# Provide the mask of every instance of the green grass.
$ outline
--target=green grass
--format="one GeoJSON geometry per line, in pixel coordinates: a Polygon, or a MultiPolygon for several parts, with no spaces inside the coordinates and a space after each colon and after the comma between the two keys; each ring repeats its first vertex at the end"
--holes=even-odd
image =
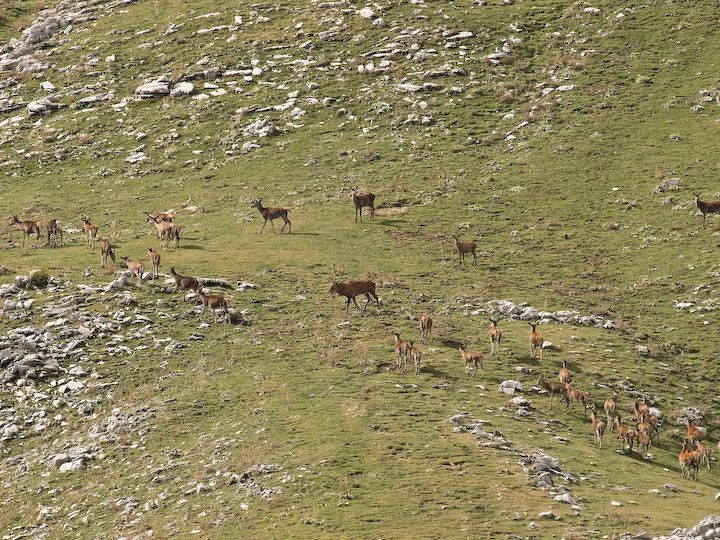
{"type": "MultiPolygon", "coordinates": [[[[336,58],[356,58],[398,32],[346,15],[348,27],[365,38],[320,42],[308,54],[326,64],[327,71],[295,72],[273,54],[304,58],[290,37],[297,22],[307,31],[326,30],[319,8],[260,2],[269,23],[243,26],[230,46],[227,32],[195,39],[191,32],[227,22],[232,13],[253,20],[247,5],[230,2],[219,18],[193,19],[217,8],[206,1],[131,3],[122,17],[100,17],[44,54],[60,66],[83,65],[89,51],[101,58],[100,67],[47,74],[59,88],[99,83],[98,93],[117,87],[117,103],[146,76],[192,72],[204,54],[227,69],[248,65],[254,57],[271,70],[260,79],[288,83],[286,88],[239,82],[242,91],[204,102],[172,98],[129,104],[126,112],[113,112],[105,102],[89,113],[68,107],[31,125],[3,132],[0,182],[4,214],[60,219],[71,228],[86,214],[117,247],[117,254],[140,258],[156,241],[141,212],[177,207],[184,234],[181,250],[163,252],[162,270],[253,281],[260,289],[232,295],[232,306],[250,310],[251,327],[209,327],[202,342],[187,342],[197,320],[184,315],[154,335],[181,339],[189,346],[166,358],[154,350],[127,358],[108,358],[95,369],[116,386],[98,408],[101,419],[116,405],[126,410],[145,404],[157,409],[148,434],[136,449],[133,438],[107,447],[107,458],[74,475],[40,476],[45,467],[36,463],[22,480],[6,481],[0,530],[34,522],[39,505],[62,506],[60,517],[81,509],[75,520],[80,537],[93,537],[138,518],[123,534],[130,537],[152,527],[157,537],[180,536],[277,538],[338,537],[483,537],[491,535],[590,537],[643,530],[662,533],[715,512],[718,472],[701,472],[700,483],[682,481],[676,461],[682,438],[672,414],[688,404],[707,409],[712,442],[716,441],[717,314],[676,311],[674,301],[715,299],[716,219],[703,232],[691,202],[693,190],[714,197],[716,103],[691,111],[700,89],[714,88],[716,30],[706,24],[720,13],[716,5],[634,4],[635,12],[617,22],[611,2],[596,2],[604,17],[581,16],[581,9],[550,1],[476,7],[470,1],[422,9],[428,20],[416,19],[414,5],[393,3],[382,16],[400,26],[475,31],[463,68],[476,73],[477,86],[463,75],[437,79],[443,86],[466,85],[462,94],[421,93],[435,122],[430,128],[401,124],[414,109],[391,87],[409,74],[441,66],[447,59],[439,55],[418,65],[396,55],[387,79],[359,75],[352,65],[329,70],[336,58]],[[626,380],[658,401],[667,418],[651,462],[616,453],[610,432],[602,452],[593,448],[589,419],[547,409],[547,398],[529,393],[538,416],[519,420],[495,389],[507,377],[532,385],[540,374],[554,378],[562,359],[568,359],[577,384],[600,405],[611,392],[601,386],[626,380]],[[465,299],[509,299],[543,308],[601,312],[627,323],[627,333],[553,324],[542,328],[545,338],[561,346],[539,365],[528,360],[526,323],[502,322],[506,338],[499,361],[486,360],[484,379],[466,380],[457,351],[441,339],[488,350],[486,319],[462,315],[465,299]],[[464,409],[504,433],[521,450],[544,449],[582,480],[570,489],[587,509],[576,513],[529,486],[515,454],[478,447],[471,435],[454,433],[445,419],[464,409]],[[225,155],[232,142],[243,144],[242,127],[264,115],[284,127],[286,111],[233,116],[241,106],[282,104],[290,91],[299,90],[303,126],[266,140],[252,154],[225,155]],[[436,334],[419,377],[392,369],[392,331],[414,336],[417,315],[433,313],[436,334]],[[334,264],[351,276],[376,279],[383,306],[344,318],[343,301],[328,295],[334,264]],[[244,495],[223,476],[258,463],[278,463],[284,470],[260,481],[284,490],[268,502],[244,495]],[[261,224],[250,200],[291,206],[293,235],[258,234],[261,224]],[[376,221],[355,225],[348,185],[377,192],[380,209],[376,221]],[[450,236],[463,224],[462,236],[479,240],[479,265],[459,269],[450,236]],[[494,67],[482,60],[510,35],[509,22],[522,27],[512,63],[494,67]],[[141,504],[157,498],[160,506],[139,516],[122,516],[114,500],[132,496],[141,504]],[[554,76],[577,89],[541,97],[536,84],[554,76]],[[652,194],[657,183],[678,175],[686,187],[674,193],[652,194]],[[136,168],[122,160],[142,143],[151,161],[136,168]],[[218,482],[208,494],[183,496],[191,481],[218,482]],[[646,360],[634,351],[651,339],[662,356],[646,360]],[[681,489],[662,498],[647,492],[669,481],[681,489]],[[305,97],[338,99],[333,107],[310,106],[305,97]],[[185,24],[174,36],[161,36],[170,22],[185,24]],[[538,513],[551,508],[562,521],[539,520],[538,513]],[[482,143],[495,129],[504,135],[497,143],[482,143]],[[390,112],[374,115],[381,101],[392,104],[390,112]],[[197,215],[181,211],[186,203],[203,208],[197,215]],[[362,158],[368,147],[380,155],[377,161],[362,158]],[[87,527],[78,522],[90,507],[93,515],[87,527]],[[511,145],[501,139],[510,130],[518,137],[511,145]],[[571,439],[566,446],[552,439],[554,434],[571,439]],[[101,63],[112,53],[118,60],[106,67],[101,63]],[[341,106],[357,119],[335,114],[341,106]],[[167,479],[152,482],[162,468],[167,479]],[[163,41],[149,50],[138,45],[163,41]]],[[[38,268],[77,282],[107,282],[77,233],[63,249],[20,249],[18,232],[6,226],[0,236],[0,263],[21,274],[38,268]],[[98,275],[81,277],[88,266],[98,275]]],[[[9,444],[10,458],[84,434],[94,420],[72,416],[71,426],[9,444]]],[[[145,287],[134,293],[144,307],[161,298],[180,314],[189,306],[145,287]]],[[[427,30],[415,39],[425,47],[444,51],[443,42],[427,30]]],[[[28,78],[21,94],[27,99],[42,95],[39,78],[28,78]]],[[[113,313],[117,302],[107,298],[92,309],[113,313]]],[[[50,522],[51,538],[68,534],[50,522]]]]}

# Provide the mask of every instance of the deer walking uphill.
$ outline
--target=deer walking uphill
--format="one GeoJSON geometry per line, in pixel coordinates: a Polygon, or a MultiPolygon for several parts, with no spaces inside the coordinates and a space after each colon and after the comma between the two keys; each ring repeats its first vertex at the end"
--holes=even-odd
{"type": "Polygon", "coordinates": [[[595,438],[595,446],[602,450],[602,440],[605,429],[605,423],[597,418],[594,405],[591,409],[591,419],[592,427],[595,438]]]}
{"type": "Polygon", "coordinates": [[[88,248],[94,251],[95,247],[96,240],[98,232],[98,227],[93,224],[86,218],[82,218],[81,221],[83,230],[85,235],[88,248]]]}
{"type": "Polygon", "coordinates": [[[289,229],[289,233],[291,233],[292,226],[288,216],[289,214],[289,209],[284,207],[263,207],[261,202],[263,198],[258,198],[253,201],[252,204],[261,214],[264,219],[264,222],[260,232],[257,234],[261,235],[269,219],[274,235],[275,233],[274,225],[273,221],[278,218],[283,219],[284,223],[283,227],[281,229],[281,235],[287,225],[289,229]]]}
{"type": "Polygon", "coordinates": [[[433,321],[429,315],[425,314],[420,317],[419,321],[420,335],[420,339],[421,343],[425,344],[429,336],[432,331],[433,321]]]}
{"type": "Polygon", "coordinates": [[[175,292],[182,289],[187,290],[196,290],[199,286],[199,281],[195,277],[189,276],[185,276],[181,275],[176,272],[174,267],[170,267],[170,273],[175,282],[175,292]]]}
{"type": "Polygon", "coordinates": [[[499,353],[500,345],[502,337],[502,330],[497,326],[498,320],[490,319],[491,326],[490,330],[491,346],[491,356],[497,359],[499,358],[499,353]]]}
{"type": "Polygon", "coordinates": [[[375,206],[374,206],[376,195],[370,192],[359,194],[355,188],[350,188],[352,193],[352,198],[355,208],[355,222],[357,223],[359,214],[361,224],[362,222],[362,211],[364,207],[370,207],[370,220],[374,220],[375,216],[375,206]]]}
{"type": "Polygon", "coordinates": [[[195,290],[199,298],[202,302],[202,307],[198,317],[199,319],[206,308],[211,310],[214,315],[214,322],[218,322],[223,319],[227,325],[230,323],[229,303],[227,299],[220,295],[207,295],[203,293],[200,283],[197,283],[195,290]],[[215,315],[219,309],[223,314],[222,319],[218,319],[216,315],[215,315]]]}
{"type": "Polygon", "coordinates": [[[696,205],[702,214],[702,225],[705,230],[706,219],[707,214],[715,214],[720,213],[720,200],[706,200],[704,201],[699,198],[699,194],[695,193],[694,196],[696,205]]]}
{"type": "Polygon", "coordinates": [[[530,354],[530,359],[538,359],[540,363],[542,363],[543,355],[543,351],[544,339],[537,331],[538,323],[529,323],[532,329],[529,336],[530,354]]]}
{"type": "Polygon", "coordinates": [[[483,359],[482,353],[468,350],[460,346],[458,349],[464,361],[466,375],[474,377],[479,366],[481,370],[481,376],[484,374],[483,359]]]}
{"type": "Polygon", "coordinates": [[[562,363],[562,367],[559,372],[558,377],[559,377],[559,381],[563,383],[569,383],[571,378],[571,375],[569,370],[567,366],[567,361],[563,359],[562,363]]]}
{"type": "Polygon", "coordinates": [[[25,247],[27,239],[32,235],[36,235],[37,240],[40,238],[40,222],[32,220],[28,220],[20,221],[15,214],[10,217],[10,224],[21,231],[22,231],[23,235],[23,247],[25,247]]]}
{"type": "Polygon", "coordinates": [[[410,346],[409,342],[401,340],[399,332],[393,334],[395,340],[394,347],[396,366],[399,369],[403,363],[407,364],[407,360],[409,353],[410,346]]]}
{"type": "Polygon", "coordinates": [[[457,235],[451,235],[455,241],[456,247],[458,251],[460,263],[463,265],[465,264],[465,256],[467,253],[471,253],[473,257],[473,265],[477,265],[477,255],[476,251],[477,247],[477,243],[473,241],[461,241],[457,235]]]}
{"type": "Polygon", "coordinates": [[[160,254],[152,248],[148,248],[147,253],[148,251],[148,256],[151,262],[152,268],[153,279],[157,279],[159,274],[159,270],[161,258],[160,254]]]}

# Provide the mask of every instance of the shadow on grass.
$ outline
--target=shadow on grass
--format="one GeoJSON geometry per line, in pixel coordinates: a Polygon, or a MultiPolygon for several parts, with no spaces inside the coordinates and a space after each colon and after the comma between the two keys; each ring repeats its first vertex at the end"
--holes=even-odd
{"type": "MultiPolygon", "coordinates": [[[[405,220],[397,219],[383,219],[381,220],[374,220],[374,221],[377,225],[381,225],[393,227],[400,227],[401,224],[405,224],[405,220]]],[[[365,223],[362,224],[365,225],[365,223]]]]}
{"type": "Polygon", "coordinates": [[[197,245],[189,244],[191,245],[183,245],[179,248],[177,249],[186,250],[204,250],[205,248],[201,246],[197,245]]]}
{"type": "Polygon", "coordinates": [[[448,381],[457,381],[458,377],[447,372],[441,370],[434,366],[430,365],[425,365],[420,368],[421,373],[425,372],[439,378],[442,378],[448,381]]]}

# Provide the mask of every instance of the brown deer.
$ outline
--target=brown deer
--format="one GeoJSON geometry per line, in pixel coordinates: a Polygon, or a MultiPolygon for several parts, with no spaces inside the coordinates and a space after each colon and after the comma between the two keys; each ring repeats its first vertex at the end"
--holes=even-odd
{"type": "Polygon", "coordinates": [[[688,419],[687,424],[687,437],[689,441],[693,443],[702,440],[706,437],[707,433],[707,429],[696,425],[693,419],[688,419]]]}
{"type": "Polygon", "coordinates": [[[497,326],[498,320],[490,319],[491,326],[490,330],[491,344],[491,356],[494,356],[497,360],[499,357],[499,353],[500,345],[502,337],[502,330],[497,326]]]}
{"type": "Polygon", "coordinates": [[[62,246],[63,242],[63,231],[62,224],[59,220],[55,219],[51,219],[46,225],[46,245],[52,247],[62,246]]]}
{"type": "Polygon", "coordinates": [[[647,458],[647,455],[652,445],[652,438],[646,432],[642,432],[638,431],[637,434],[638,451],[643,458],[647,458]]]}
{"type": "Polygon", "coordinates": [[[532,359],[539,359],[539,362],[542,363],[543,355],[543,351],[544,339],[536,330],[538,323],[528,323],[532,328],[530,335],[529,333],[530,357],[532,359]]]}
{"type": "Polygon", "coordinates": [[[553,402],[555,396],[559,396],[566,401],[566,406],[568,401],[567,393],[568,385],[564,383],[552,381],[546,381],[542,376],[538,380],[537,385],[542,389],[548,392],[550,396],[550,408],[552,408],[553,402]]]}
{"type": "Polygon", "coordinates": [[[707,443],[703,442],[697,442],[696,446],[696,450],[699,455],[701,464],[706,466],[707,470],[711,469],[710,463],[711,451],[710,447],[707,443]]]}
{"type": "Polygon", "coordinates": [[[582,413],[585,413],[588,407],[589,393],[572,387],[567,384],[566,399],[566,412],[573,410],[575,402],[582,404],[584,408],[582,413]]]}
{"type": "Polygon", "coordinates": [[[86,218],[81,218],[82,227],[86,237],[87,247],[93,251],[94,251],[98,231],[98,227],[93,224],[86,218]]]}
{"type": "Polygon", "coordinates": [[[252,205],[259,211],[264,219],[264,222],[260,232],[257,234],[261,235],[269,219],[273,232],[275,235],[274,222],[273,224],[274,219],[281,218],[285,222],[281,230],[281,235],[287,225],[289,229],[289,233],[291,233],[291,222],[288,217],[289,209],[284,207],[263,207],[261,203],[262,198],[259,198],[252,201],[252,205]]]}
{"type": "Polygon", "coordinates": [[[558,377],[559,377],[559,381],[563,383],[569,383],[571,378],[571,375],[569,370],[567,366],[567,362],[566,360],[562,360],[562,367],[559,372],[558,377]]]}
{"type": "Polygon", "coordinates": [[[415,370],[415,374],[419,376],[422,355],[422,351],[419,349],[414,347],[414,342],[410,341],[409,344],[409,354],[411,359],[412,359],[415,370]]]}
{"type": "Polygon", "coordinates": [[[477,247],[477,243],[473,241],[461,241],[457,235],[451,235],[455,241],[456,247],[458,251],[460,263],[464,265],[465,263],[465,255],[470,252],[473,256],[473,265],[477,265],[477,255],[476,251],[477,247]]]}
{"type": "Polygon", "coordinates": [[[695,193],[694,196],[696,205],[701,212],[703,217],[702,225],[703,223],[703,229],[705,229],[706,215],[720,213],[720,200],[708,200],[704,201],[699,198],[699,194],[695,193]]]}
{"type": "Polygon", "coordinates": [[[354,280],[346,282],[339,282],[335,279],[330,288],[330,293],[336,294],[347,298],[346,311],[347,315],[349,307],[351,301],[355,304],[362,314],[363,313],[373,297],[379,308],[379,300],[376,294],[376,285],[373,281],[367,280],[354,280]],[[365,305],[361,310],[355,298],[362,294],[366,295],[367,301],[365,305]]]}
{"type": "Polygon", "coordinates": [[[150,213],[144,212],[144,215],[149,216],[155,219],[162,221],[170,222],[174,222],[176,215],[174,212],[164,213],[150,213]]]}
{"type": "Polygon", "coordinates": [[[115,263],[115,254],[110,243],[108,239],[104,238],[100,241],[101,255],[101,268],[109,267],[108,259],[111,259],[113,264],[115,263]]]}
{"type": "MultiPolygon", "coordinates": [[[[198,317],[199,319],[206,308],[210,309],[215,314],[219,309],[224,313],[223,318],[228,325],[230,321],[229,304],[226,298],[220,295],[206,295],[203,293],[201,285],[200,286],[199,282],[195,290],[199,298],[202,302],[202,308],[198,317]]],[[[214,322],[219,322],[217,316],[214,316],[214,322]]]]}
{"type": "Polygon", "coordinates": [[[612,397],[605,400],[604,405],[604,410],[606,414],[607,419],[607,423],[611,431],[615,431],[614,415],[615,417],[617,406],[617,401],[620,395],[616,392],[614,392],[612,397]]]}
{"type": "Polygon", "coordinates": [[[179,274],[175,271],[174,267],[170,267],[170,273],[175,282],[175,292],[181,289],[188,290],[196,290],[199,286],[199,282],[195,277],[189,276],[183,276],[179,274]]]}
{"type": "Polygon", "coordinates": [[[9,217],[11,225],[23,232],[23,247],[25,247],[27,239],[32,235],[35,234],[38,241],[40,237],[40,222],[32,220],[28,220],[20,221],[15,214],[9,217]]]}
{"type": "Polygon", "coordinates": [[[597,418],[594,405],[591,409],[591,419],[593,432],[595,436],[595,446],[602,450],[602,440],[605,428],[605,423],[597,418]]]}
{"type": "Polygon", "coordinates": [[[649,415],[649,408],[643,399],[642,403],[637,400],[634,401],[634,413],[636,417],[636,420],[638,424],[647,422],[649,415]]]}
{"type": "Polygon", "coordinates": [[[160,254],[152,248],[148,248],[147,253],[148,251],[148,256],[151,262],[152,267],[153,279],[157,279],[159,274],[159,270],[161,258],[160,254]]]}
{"type": "Polygon", "coordinates": [[[474,351],[467,350],[463,347],[459,347],[458,349],[464,361],[466,375],[474,377],[479,365],[481,372],[481,376],[484,376],[483,357],[482,353],[474,351]]]}
{"type": "Polygon", "coordinates": [[[425,314],[419,318],[420,337],[421,343],[425,344],[428,338],[432,331],[433,319],[429,315],[425,314]]]}
{"type": "Polygon", "coordinates": [[[360,194],[355,188],[350,188],[352,193],[352,199],[355,206],[355,221],[357,224],[359,214],[361,224],[362,222],[362,211],[363,207],[370,207],[370,220],[374,220],[375,216],[375,207],[374,205],[376,194],[368,192],[360,194]]]}
{"type": "Polygon", "coordinates": [[[142,261],[129,259],[126,255],[125,257],[121,257],[125,263],[130,272],[131,276],[136,276],[138,279],[138,285],[142,286],[143,277],[144,269],[144,265],[142,261]]]}
{"type": "Polygon", "coordinates": [[[697,451],[692,449],[692,442],[685,438],[683,442],[683,447],[678,457],[681,466],[683,478],[697,480],[698,469],[701,461],[701,457],[697,451]]]}
{"type": "Polygon", "coordinates": [[[170,241],[172,240],[176,249],[179,248],[181,226],[176,223],[162,220],[160,218],[156,218],[149,214],[146,214],[148,220],[154,225],[159,238],[164,249],[167,249],[170,241]]]}
{"type": "Polygon", "coordinates": [[[631,428],[622,424],[621,416],[617,413],[614,418],[616,430],[616,437],[621,443],[623,447],[623,451],[626,452],[626,447],[629,447],[629,452],[632,453],[632,450],[636,436],[636,432],[631,428]]]}
{"type": "Polygon", "coordinates": [[[394,348],[396,365],[399,370],[404,361],[406,364],[409,353],[409,342],[401,340],[399,333],[393,333],[395,340],[394,348]]]}

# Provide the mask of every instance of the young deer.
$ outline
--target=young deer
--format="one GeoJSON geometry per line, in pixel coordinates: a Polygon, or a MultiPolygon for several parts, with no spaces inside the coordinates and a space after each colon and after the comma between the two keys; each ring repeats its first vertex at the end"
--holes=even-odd
{"type": "Polygon", "coordinates": [[[153,279],[157,279],[159,274],[159,270],[161,258],[160,254],[152,248],[148,248],[147,253],[148,251],[148,256],[151,262],[152,267],[153,279]]]}
{"type": "Polygon", "coordinates": [[[703,442],[698,442],[696,445],[696,450],[700,457],[700,464],[706,466],[707,470],[711,469],[710,463],[711,451],[710,447],[707,443],[703,442]]]}
{"type": "Polygon", "coordinates": [[[575,402],[582,404],[584,408],[582,413],[585,413],[588,407],[589,393],[580,390],[572,387],[568,385],[566,393],[566,412],[573,410],[575,402]]]}
{"type": "Polygon", "coordinates": [[[692,449],[692,442],[685,438],[683,442],[683,447],[678,457],[681,466],[683,478],[697,480],[698,469],[701,461],[701,457],[697,451],[692,449]]]}
{"type": "Polygon", "coordinates": [[[289,233],[291,233],[291,222],[288,217],[289,209],[284,207],[263,207],[261,203],[262,199],[259,198],[252,201],[252,205],[259,211],[264,219],[264,222],[259,235],[261,235],[269,219],[273,232],[275,235],[274,222],[273,224],[274,219],[281,218],[285,222],[281,230],[281,235],[287,225],[289,229],[289,233]]]}
{"type": "Polygon", "coordinates": [[[482,352],[470,351],[460,346],[458,349],[464,361],[466,375],[474,377],[479,365],[481,372],[481,376],[484,375],[483,358],[482,352]],[[470,374],[471,370],[473,374],[470,374]]]}
{"type": "Polygon", "coordinates": [[[173,240],[175,249],[179,248],[180,232],[181,227],[177,223],[162,220],[154,217],[150,214],[146,214],[148,220],[154,225],[159,238],[164,249],[167,249],[170,241],[173,240]]]}
{"type": "Polygon", "coordinates": [[[627,445],[629,447],[629,452],[632,453],[632,450],[636,436],[636,431],[622,424],[621,416],[617,413],[614,418],[616,430],[616,438],[620,441],[623,446],[623,450],[625,453],[627,445]]]}
{"type": "Polygon", "coordinates": [[[687,437],[690,442],[696,442],[701,440],[705,438],[707,434],[707,429],[703,427],[696,426],[693,420],[688,419],[687,424],[687,437]]]}
{"type": "Polygon", "coordinates": [[[530,357],[532,359],[539,359],[539,362],[542,363],[543,355],[543,350],[544,338],[537,332],[536,328],[538,325],[538,323],[528,323],[532,328],[530,335],[529,333],[530,357]]]}
{"type": "Polygon", "coordinates": [[[126,256],[121,258],[125,263],[130,272],[131,276],[136,276],[138,279],[138,285],[142,286],[143,277],[144,269],[144,265],[142,261],[136,260],[131,260],[126,256]]]}
{"type": "Polygon", "coordinates": [[[421,343],[425,344],[428,338],[432,331],[433,320],[429,315],[425,314],[419,318],[420,337],[421,343]]]}
{"type": "Polygon", "coordinates": [[[499,353],[500,345],[502,337],[502,331],[497,325],[498,321],[491,318],[490,320],[491,326],[490,330],[491,346],[491,355],[497,359],[499,358],[499,353]]]}
{"type": "Polygon", "coordinates": [[[477,243],[473,241],[461,241],[457,235],[451,235],[455,241],[459,256],[460,263],[464,265],[465,263],[465,254],[470,253],[473,255],[473,265],[477,265],[477,255],[476,251],[477,247],[477,243]]]}
{"type": "Polygon", "coordinates": [[[649,415],[649,408],[643,399],[642,403],[637,400],[634,401],[634,413],[636,417],[636,420],[638,424],[647,422],[649,415]]]}
{"type": "Polygon", "coordinates": [[[559,396],[566,401],[566,406],[568,401],[567,392],[568,386],[566,383],[562,383],[553,381],[546,381],[542,376],[538,380],[537,385],[542,389],[546,390],[550,396],[550,408],[552,408],[553,401],[555,396],[559,396]]]}
{"type": "Polygon", "coordinates": [[[595,436],[595,446],[602,450],[602,440],[605,428],[605,423],[597,418],[594,405],[591,409],[591,419],[593,432],[595,436]]]}
{"type": "Polygon", "coordinates": [[[101,255],[101,268],[109,267],[108,259],[112,260],[113,265],[115,262],[115,254],[110,243],[108,239],[104,238],[100,241],[101,255]]]}
{"type": "Polygon", "coordinates": [[[199,282],[195,277],[189,276],[183,276],[179,274],[175,271],[174,267],[170,267],[170,273],[175,282],[175,292],[181,289],[190,290],[196,290],[199,286],[199,282]]]}
{"type": "Polygon", "coordinates": [[[699,194],[695,193],[694,196],[696,205],[701,212],[703,217],[702,225],[703,223],[703,229],[705,229],[706,214],[711,214],[720,213],[720,200],[709,200],[703,201],[699,199],[699,194]]]}
{"type": "Polygon", "coordinates": [[[51,219],[46,225],[47,240],[46,245],[53,247],[62,246],[63,242],[63,231],[62,224],[59,220],[51,219]]]}
{"type": "Polygon", "coordinates": [[[420,367],[422,355],[422,351],[419,349],[414,347],[414,342],[410,341],[409,344],[409,354],[411,358],[415,368],[415,373],[417,376],[420,372],[420,367]]]}
{"type": "MultiPolygon", "coordinates": [[[[217,310],[221,310],[224,313],[223,318],[228,325],[230,322],[229,303],[222,295],[206,295],[203,293],[201,285],[198,283],[195,290],[202,303],[202,308],[198,317],[199,319],[206,308],[210,309],[215,314],[217,310]]],[[[214,321],[215,323],[219,322],[218,318],[214,315],[214,321]]]]}
{"type": "Polygon", "coordinates": [[[615,427],[614,419],[616,412],[616,403],[619,397],[618,393],[614,392],[612,397],[605,400],[604,405],[604,410],[606,414],[607,419],[607,423],[611,431],[615,430],[614,425],[615,427]]]}
{"type": "Polygon", "coordinates": [[[346,282],[339,282],[334,279],[329,292],[337,295],[346,297],[347,301],[346,308],[346,315],[351,301],[355,304],[362,314],[363,313],[373,297],[379,307],[379,300],[376,294],[376,286],[374,282],[369,280],[354,280],[346,282]],[[365,295],[368,300],[365,305],[361,310],[355,298],[361,294],[365,295]]]}
{"type": "Polygon", "coordinates": [[[355,206],[355,221],[357,224],[359,214],[361,224],[362,222],[362,211],[363,207],[370,207],[370,220],[375,219],[375,209],[374,202],[376,197],[375,194],[369,192],[361,194],[354,188],[350,188],[352,192],[352,199],[355,206]]]}
{"type": "Polygon", "coordinates": [[[27,239],[34,233],[39,241],[40,236],[40,223],[36,221],[30,220],[26,220],[22,221],[18,220],[17,215],[13,215],[9,217],[10,221],[10,225],[11,225],[23,232],[23,247],[25,247],[27,239]]]}
{"type": "Polygon", "coordinates": [[[86,237],[87,247],[93,251],[94,251],[98,231],[98,227],[93,224],[86,218],[81,219],[83,229],[86,237]]]}
{"type": "Polygon", "coordinates": [[[396,365],[399,370],[404,361],[406,364],[409,353],[410,346],[409,342],[401,340],[399,333],[393,333],[395,340],[394,348],[396,365]]]}
{"type": "Polygon", "coordinates": [[[562,367],[559,372],[558,377],[559,375],[559,381],[563,383],[569,383],[571,378],[571,375],[569,370],[567,367],[567,362],[566,360],[562,360],[562,367]]]}
{"type": "Polygon", "coordinates": [[[652,439],[647,433],[638,431],[637,434],[638,450],[640,454],[643,458],[647,458],[647,455],[652,444],[652,439]]]}

